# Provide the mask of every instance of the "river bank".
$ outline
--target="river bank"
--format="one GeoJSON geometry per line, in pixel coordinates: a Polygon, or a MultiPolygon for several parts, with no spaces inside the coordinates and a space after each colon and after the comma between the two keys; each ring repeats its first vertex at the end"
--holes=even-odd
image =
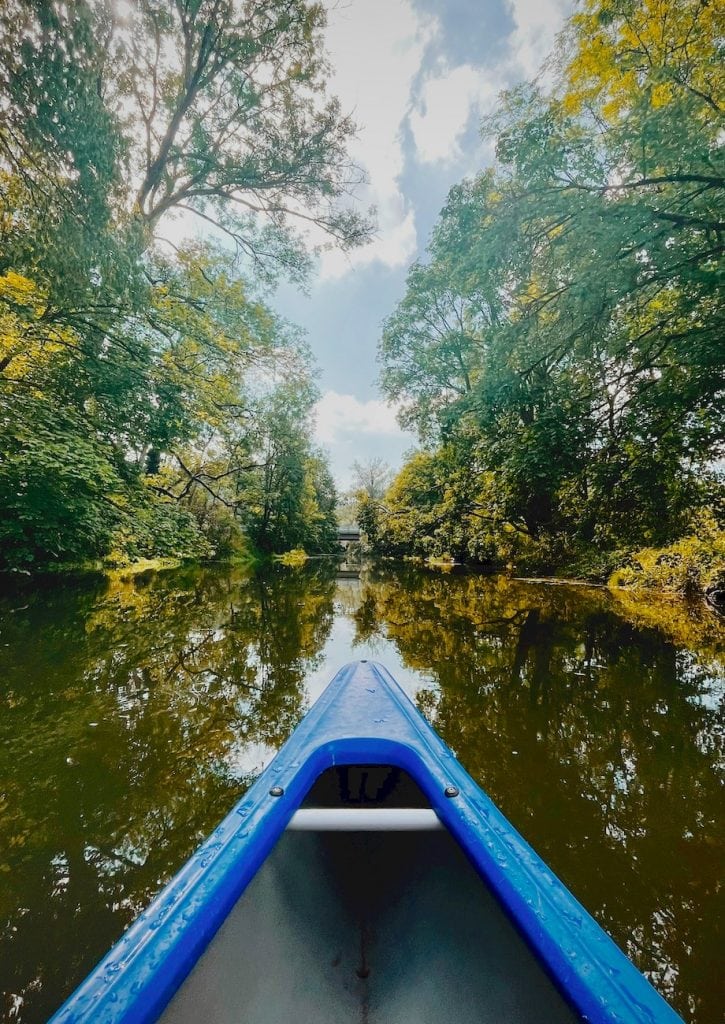
{"type": "Polygon", "coordinates": [[[648,601],[654,594],[670,599],[705,600],[714,614],[725,614],[725,530],[721,529],[714,519],[701,517],[697,530],[667,546],[606,552],[586,549],[562,558],[544,558],[540,552],[532,558],[469,563],[449,557],[431,557],[409,556],[406,561],[450,571],[457,565],[475,571],[507,574],[514,578],[552,584],[607,587],[612,590],[638,594],[648,601]]]}
{"type": "MultiPolygon", "coordinates": [[[[669,549],[653,549],[628,556],[627,564],[606,578],[596,571],[587,576],[570,574],[566,570],[543,574],[529,574],[514,567],[473,564],[448,559],[382,558],[376,560],[383,566],[414,565],[431,571],[505,577],[512,581],[544,586],[607,590],[632,614],[671,630],[674,622],[714,618],[723,621],[725,606],[710,596],[715,592],[720,597],[721,582],[725,580],[725,554],[720,561],[720,551],[709,545],[681,542],[669,549]]],[[[122,566],[101,563],[57,564],[36,567],[33,572],[26,570],[0,570],[0,590],[14,589],[18,584],[60,581],[129,581],[179,569],[216,568],[223,570],[239,569],[251,573],[275,564],[291,569],[303,569],[310,561],[343,557],[332,553],[325,556],[310,556],[301,548],[278,555],[265,555],[251,551],[232,559],[216,560],[173,558],[141,559],[122,566]]],[[[704,626],[701,622],[695,633],[702,633],[704,626]]]]}

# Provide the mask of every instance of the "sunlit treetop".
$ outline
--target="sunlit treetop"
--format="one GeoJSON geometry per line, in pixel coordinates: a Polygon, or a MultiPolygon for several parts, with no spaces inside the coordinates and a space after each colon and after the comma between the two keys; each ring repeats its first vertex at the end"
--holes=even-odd
{"type": "Polygon", "coordinates": [[[328,70],[323,47],[324,8],[304,0],[178,0],[161,5],[150,0],[81,0],[70,5],[54,0],[41,6],[25,0],[8,0],[0,13],[0,90],[0,160],[22,175],[40,196],[52,189],[78,193],[72,200],[81,215],[80,199],[96,223],[109,217],[139,221],[148,241],[165,215],[184,211],[216,225],[246,255],[261,263],[278,261],[294,274],[305,266],[299,228],[310,228],[313,244],[331,240],[345,249],[367,239],[370,223],[351,208],[350,194],[363,178],[346,153],[355,124],[326,93],[328,70]]]}
{"type": "Polygon", "coordinates": [[[609,122],[626,115],[633,105],[648,105],[654,109],[688,98],[691,115],[701,118],[722,118],[725,101],[725,7],[717,0],[585,0],[582,11],[572,18],[574,53],[566,66],[564,108],[572,114],[589,107],[609,122]]]}

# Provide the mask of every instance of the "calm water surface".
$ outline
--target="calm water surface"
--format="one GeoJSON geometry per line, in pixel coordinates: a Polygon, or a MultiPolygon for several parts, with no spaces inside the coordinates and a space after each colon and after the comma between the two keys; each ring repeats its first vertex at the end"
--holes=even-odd
{"type": "Polygon", "coordinates": [[[721,908],[722,737],[725,678],[725,629],[702,611],[635,605],[602,591],[409,569],[369,569],[356,578],[341,576],[330,562],[299,570],[280,568],[252,576],[229,569],[187,569],[108,583],[67,582],[17,587],[0,595],[0,983],[4,1019],[31,1024],[44,1021],[207,834],[265,765],[336,670],[351,658],[377,658],[390,668],[473,775],[541,855],[689,1022],[720,1024],[723,1006],[721,908]]]}

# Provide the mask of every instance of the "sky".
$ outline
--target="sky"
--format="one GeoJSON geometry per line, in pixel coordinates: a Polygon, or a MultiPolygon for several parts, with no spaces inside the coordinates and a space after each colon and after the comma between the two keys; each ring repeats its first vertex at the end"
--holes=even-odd
{"type": "Polygon", "coordinates": [[[306,294],[287,284],[279,288],[273,303],[280,313],[305,329],[318,366],[321,398],[316,407],[316,439],[329,453],[334,475],[341,489],[350,486],[352,461],[380,456],[396,469],[416,439],[398,427],[394,407],[387,405],[376,383],[379,368],[375,358],[382,323],[404,296],[407,270],[414,260],[424,258],[427,241],[451,186],[493,162],[491,143],[480,138],[480,119],[494,109],[499,91],[536,75],[572,7],[572,0],[328,0],[327,50],[334,70],[329,87],[359,126],[350,154],[366,173],[368,182],[357,191],[362,210],[373,204],[377,209],[377,232],[372,242],[350,253],[323,252],[306,294]]]}

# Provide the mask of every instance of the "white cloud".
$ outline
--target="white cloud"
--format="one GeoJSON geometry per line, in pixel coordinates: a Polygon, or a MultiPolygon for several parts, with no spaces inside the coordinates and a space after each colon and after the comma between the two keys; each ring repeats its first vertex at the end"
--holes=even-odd
{"type": "Polygon", "coordinates": [[[430,78],[425,82],[417,105],[410,115],[410,125],[419,159],[424,162],[453,161],[459,160],[461,156],[457,141],[468,123],[471,107],[475,104],[481,113],[492,105],[497,93],[497,86],[483,72],[468,65],[462,65],[452,70],[445,69],[439,77],[430,78]]]}
{"type": "MultiPolygon", "coordinates": [[[[418,158],[422,163],[459,162],[467,155],[461,152],[458,142],[468,123],[473,110],[481,118],[492,111],[500,91],[519,81],[534,78],[554,46],[556,36],[572,9],[572,0],[509,0],[516,27],[508,38],[506,48],[499,60],[491,60],[484,65],[474,66],[469,63],[451,67],[442,62],[426,79],[408,118],[418,158]]],[[[470,154],[475,159],[481,154],[470,154]]],[[[442,31],[439,25],[433,31],[442,31]]]]}
{"type": "Polygon", "coordinates": [[[358,0],[349,4],[329,3],[326,39],[334,69],[329,88],[340,100],[343,110],[351,113],[358,126],[358,136],[348,147],[353,160],[366,170],[370,182],[361,192],[360,199],[377,208],[378,234],[372,242],[347,256],[334,250],[323,254],[320,265],[320,279],[339,278],[351,270],[379,260],[390,267],[399,267],[412,259],[417,249],[414,212],[400,190],[398,179],[403,170],[404,158],[400,129],[407,112],[413,79],[419,68],[434,23],[422,19],[415,13],[409,0],[358,0]]]}
{"type": "MultiPolygon", "coordinates": [[[[463,163],[466,174],[482,165],[483,151],[463,155],[458,144],[473,109],[482,114],[489,112],[500,89],[537,73],[567,15],[571,13],[573,0],[507,0],[516,24],[498,61],[491,57],[479,64],[468,53],[467,64],[440,63],[429,71],[415,100],[412,96],[414,83],[427,59],[426,49],[445,30],[437,18],[417,12],[410,0],[325,0],[328,10],[326,44],[332,67],[329,91],[340,99],[343,111],[352,115],[360,131],[349,147],[351,158],[366,170],[370,182],[360,190],[359,203],[377,207],[378,230],[375,239],[347,255],[334,248],[322,253],[318,272],[319,280],[334,280],[376,261],[394,269],[408,264],[418,253],[415,210],[401,189],[404,160],[402,129],[407,119],[420,161],[424,163],[463,163]]],[[[187,237],[216,235],[204,222],[188,213],[164,221],[165,236],[175,245],[187,237]]],[[[324,232],[310,227],[302,231],[311,246],[328,241],[324,232]]]]}
{"type": "Polygon", "coordinates": [[[516,79],[531,79],[536,75],[545,59],[552,50],[556,36],[563,26],[564,21],[572,12],[574,0],[510,0],[513,16],[517,26],[509,41],[510,53],[509,64],[517,70],[516,79]]]}
{"type": "Polygon", "coordinates": [[[330,465],[339,488],[344,491],[352,485],[351,467],[356,460],[362,462],[375,457],[381,458],[396,471],[403,461],[406,453],[415,445],[415,437],[398,426],[396,419],[396,408],[378,399],[361,400],[352,395],[328,390],[316,405],[316,441],[326,448],[330,461],[330,465]]]}
{"type": "Polygon", "coordinates": [[[378,399],[362,401],[350,394],[342,394],[332,390],[325,392],[315,407],[316,428],[314,433],[319,444],[334,444],[358,434],[370,434],[394,436],[402,436],[403,432],[396,421],[396,408],[378,399]]]}
{"type": "Polygon", "coordinates": [[[412,79],[419,67],[428,38],[425,28],[407,0],[395,3],[385,0],[361,0],[346,5],[334,4],[328,13],[327,46],[333,58],[334,71],[331,81],[331,91],[339,97],[344,110],[350,110],[360,129],[359,137],[352,142],[352,153],[369,171],[373,190],[387,196],[397,191],[396,179],[403,167],[403,156],[397,137],[400,124],[406,112],[412,79]]]}

